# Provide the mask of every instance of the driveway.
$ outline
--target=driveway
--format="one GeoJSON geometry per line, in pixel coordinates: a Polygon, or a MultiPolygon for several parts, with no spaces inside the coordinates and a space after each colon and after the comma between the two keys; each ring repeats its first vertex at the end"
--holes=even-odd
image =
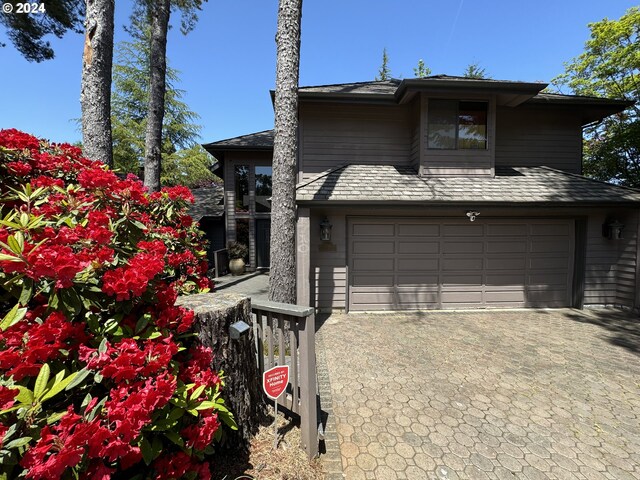
{"type": "Polygon", "coordinates": [[[319,340],[325,355],[343,470],[347,479],[630,479],[640,479],[640,319],[615,310],[578,311],[567,310],[542,310],[391,314],[336,314],[320,319],[319,340]]]}

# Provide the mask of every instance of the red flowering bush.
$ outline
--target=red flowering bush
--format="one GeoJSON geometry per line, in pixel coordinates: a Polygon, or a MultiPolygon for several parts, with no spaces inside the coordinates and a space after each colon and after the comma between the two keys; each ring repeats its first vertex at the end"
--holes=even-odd
{"type": "Polygon", "coordinates": [[[173,304],[179,294],[205,292],[209,287],[200,235],[185,211],[193,197],[187,188],[176,187],[149,194],[135,177],[120,178],[102,164],[82,157],[80,149],[67,144],[52,144],[15,130],[0,130],[0,471],[8,476],[33,479],[87,478],[209,478],[209,466],[205,460],[221,433],[221,420],[234,428],[233,419],[220,398],[222,379],[211,367],[212,352],[194,342],[193,313],[173,304]]]}

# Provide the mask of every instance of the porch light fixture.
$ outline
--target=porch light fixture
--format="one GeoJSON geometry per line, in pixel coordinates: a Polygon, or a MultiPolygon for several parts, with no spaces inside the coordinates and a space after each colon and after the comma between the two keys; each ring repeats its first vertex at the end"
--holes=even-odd
{"type": "Polygon", "coordinates": [[[467,210],[466,215],[472,223],[473,222],[477,219],[475,218],[480,215],[480,212],[474,211],[468,211],[467,210]]]}
{"type": "Polygon", "coordinates": [[[321,241],[330,241],[331,239],[331,235],[332,225],[329,221],[327,217],[326,216],[320,224],[320,237],[321,241]]]}
{"type": "Polygon", "coordinates": [[[613,219],[606,222],[603,226],[603,236],[609,239],[614,240],[618,240],[623,238],[622,232],[625,226],[624,224],[620,222],[616,219],[613,219]]]}

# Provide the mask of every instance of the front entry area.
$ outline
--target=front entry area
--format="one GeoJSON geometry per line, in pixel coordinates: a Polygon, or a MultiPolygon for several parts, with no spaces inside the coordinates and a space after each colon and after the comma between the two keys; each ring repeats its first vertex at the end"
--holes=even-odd
{"type": "Polygon", "coordinates": [[[562,307],[571,306],[574,261],[575,229],[573,219],[528,219],[478,218],[472,223],[468,219],[438,218],[414,218],[349,217],[348,222],[349,287],[348,302],[350,311],[440,309],[498,307],[562,307]]]}

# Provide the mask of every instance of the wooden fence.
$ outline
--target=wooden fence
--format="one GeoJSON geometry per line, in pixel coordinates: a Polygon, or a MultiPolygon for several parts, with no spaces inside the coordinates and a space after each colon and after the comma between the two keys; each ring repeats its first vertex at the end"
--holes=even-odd
{"type": "Polygon", "coordinates": [[[254,323],[259,370],[263,372],[277,365],[290,365],[290,378],[286,393],[279,397],[278,403],[300,417],[302,442],[310,459],[318,455],[318,428],[315,341],[315,324],[313,308],[281,303],[252,299],[252,312],[255,316],[254,323]]]}

